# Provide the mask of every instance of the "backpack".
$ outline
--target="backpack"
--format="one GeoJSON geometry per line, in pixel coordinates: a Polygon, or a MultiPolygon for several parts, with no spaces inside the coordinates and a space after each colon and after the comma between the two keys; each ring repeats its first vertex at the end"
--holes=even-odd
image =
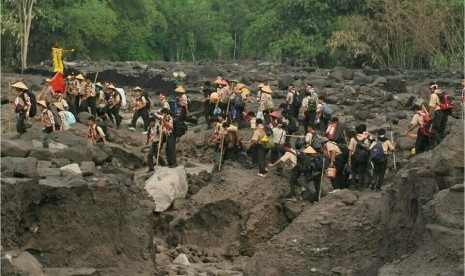
{"type": "Polygon", "coordinates": [[[308,102],[307,111],[316,111],[317,109],[317,102],[316,98],[312,96],[308,96],[308,102]]]}
{"type": "Polygon", "coordinates": [[[60,117],[58,109],[54,105],[50,105],[50,108],[48,110],[52,113],[54,120],[56,126],[61,127],[62,124],[61,117],[60,117]]]}
{"type": "Polygon", "coordinates": [[[242,95],[241,93],[237,93],[234,97],[233,99],[233,103],[234,107],[241,109],[244,108],[245,105],[243,99],[242,100],[242,95]]]}
{"type": "Polygon", "coordinates": [[[419,129],[422,134],[426,136],[434,136],[433,120],[431,120],[431,118],[428,113],[427,113],[423,111],[419,111],[417,114],[423,118],[424,125],[423,126],[419,126],[419,129]]]}
{"type": "Polygon", "coordinates": [[[66,120],[66,124],[70,126],[75,124],[76,122],[75,116],[70,112],[68,111],[61,111],[64,115],[66,120]]]}
{"type": "Polygon", "coordinates": [[[454,107],[453,99],[446,93],[444,92],[437,94],[440,102],[440,104],[439,106],[441,110],[452,110],[454,107]]]}
{"type": "Polygon", "coordinates": [[[370,157],[371,161],[376,162],[380,162],[384,160],[385,156],[384,150],[382,144],[383,146],[383,143],[378,141],[373,147],[370,151],[370,157]]]}
{"type": "Polygon", "coordinates": [[[270,149],[274,147],[275,145],[274,141],[265,133],[264,134],[260,141],[262,146],[266,149],[270,149]]]}
{"type": "Polygon", "coordinates": [[[173,123],[173,133],[175,138],[179,138],[186,134],[188,128],[184,121],[180,120],[174,120],[173,123]]]}
{"type": "MultiPolygon", "coordinates": [[[[145,109],[149,110],[149,112],[152,105],[151,99],[150,98],[147,92],[143,92],[142,95],[145,98],[146,102],[145,109]]],[[[121,93],[120,96],[121,100],[122,99],[121,97],[121,93]]]]}
{"type": "MultiPolygon", "coordinates": [[[[29,96],[31,105],[30,108],[29,113],[29,117],[33,117],[36,116],[37,112],[37,102],[35,94],[30,91],[25,91],[24,93],[25,93],[29,96]]],[[[26,104],[26,101],[23,93],[22,97],[23,100],[26,104]]]]}
{"type": "Polygon", "coordinates": [[[311,157],[311,164],[312,168],[316,171],[322,171],[323,169],[323,158],[324,158],[323,154],[319,153],[315,154],[311,157]]]}
{"type": "Polygon", "coordinates": [[[328,138],[331,141],[335,141],[333,142],[339,143],[341,142],[343,137],[344,129],[345,128],[343,124],[338,122],[336,125],[336,129],[335,130],[332,134],[333,135],[329,135],[328,138]]]}
{"type": "Polygon", "coordinates": [[[293,132],[291,133],[298,131],[299,129],[299,124],[296,118],[292,117],[289,117],[288,130],[288,132],[293,132]]]}
{"type": "Polygon", "coordinates": [[[322,150],[322,144],[321,137],[315,133],[312,135],[312,139],[310,143],[310,145],[316,150],[314,151],[321,152],[322,150]]]}
{"type": "Polygon", "coordinates": [[[171,99],[167,102],[169,102],[170,108],[170,112],[172,116],[176,115],[178,111],[178,105],[176,100],[175,99],[171,99]]]}
{"type": "Polygon", "coordinates": [[[272,137],[273,136],[273,132],[272,128],[268,125],[266,126],[265,127],[265,133],[268,137],[272,137]]]}
{"type": "Polygon", "coordinates": [[[362,139],[364,140],[358,141],[355,137],[354,139],[356,140],[357,144],[355,150],[353,154],[354,160],[359,163],[363,163],[368,161],[369,154],[369,150],[367,148],[364,144],[364,143],[366,140],[366,138],[362,139]]]}
{"type": "Polygon", "coordinates": [[[312,159],[308,154],[298,152],[295,154],[297,158],[297,165],[300,171],[302,172],[306,172],[311,170],[312,168],[312,159]]]}
{"type": "Polygon", "coordinates": [[[103,133],[104,133],[106,141],[110,141],[111,139],[111,137],[108,126],[102,121],[99,120],[97,123],[97,127],[100,127],[101,128],[103,133]]]}
{"type": "Polygon", "coordinates": [[[322,118],[325,119],[331,119],[333,110],[332,109],[328,104],[324,104],[321,109],[322,118]]]}
{"type": "Polygon", "coordinates": [[[302,101],[300,96],[298,92],[297,91],[294,93],[292,105],[295,108],[300,108],[302,104],[302,101]]]}

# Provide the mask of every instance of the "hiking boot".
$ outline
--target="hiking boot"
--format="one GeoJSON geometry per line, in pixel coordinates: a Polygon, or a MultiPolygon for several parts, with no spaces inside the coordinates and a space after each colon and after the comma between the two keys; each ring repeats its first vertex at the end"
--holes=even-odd
{"type": "Polygon", "coordinates": [[[141,134],[145,135],[149,132],[147,131],[145,131],[141,134]]]}
{"type": "Polygon", "coordinates": [[[295,202],[297,202],[298,201],[296,197],[292,196],[290,197],[286,197],[286,201],[295,202]]]}
{"type": "Polygon", "coordinates": [[[133,127],[129,127],[129,130],[134,131],[135,131],[135,128],[133,127]]]}
{"type": "Polygon", "coordinates": [[[145,173],[147,174],[155,171],[153,170],[155,169],[150,169],[145,173]]]}
{"type": "Polygon", "coordinates": [[[266,174],[258,173],[257,172],[257,176],[259,176],[265,178],[266,176],[266,174]]]}

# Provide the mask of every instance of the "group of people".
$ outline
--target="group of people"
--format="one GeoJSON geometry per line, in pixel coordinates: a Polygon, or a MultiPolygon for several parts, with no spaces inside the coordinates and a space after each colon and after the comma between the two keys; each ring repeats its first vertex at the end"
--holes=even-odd
{"type": "MultiPolygon", "coordinates": [[[[245,151],[251,155],[251,168],[258,168],[258,177],[267,177],[268,171],[274,167],[276,175],[283,176],[286,167],[290,172],[290,190],[287,196],[288,200],[297,200],[308,187],[305,187],[310,180],[314,182],[315,190],[319,191],[322,177],[326,170],[334,190],[346,188],[381,190],[388,162],[388,152],[395,150],[395,143],[386,137],[386,129],[380,128],[375,136],[368,134],[366,125],[362,123],[355,127],[355,136],[348,139],[342,116],[334,116],[331,106],[327,104],[324,96],[318,96],[311,83],[305,84],[302,96],[292,83],[288,87],[285,101],[276,108],[271,87],[261,83],[255,96],[259,106],[256,112],[247,110],[247,104],[255,101],[250,90],[237,80],[229,81],[219,76],[213,85],[207,81],[202,88],[205,98],[205,118],[208,129],[213,128],[213,135],[211,141],[215,146],[215,162],[221,164],[228,158],[235,160],[240,157],[240,152],[245,151]],[[242,130],[246,121],[250,126],[250,141],[243,141],[246,131],[242,130]],[[301,174],[305,176],[304,185],[297,182],[301,174]]],[[[93,83],[80,75],[67,77],[66,91],[53,91],[47,78],[46,86],[37,97],[37,103],[41,112],[39,117],[44,127],[44,132],[68,129],[80,110],[90,112],[88,137],[94,142],[107,142],[105,130],[96,122],[100,119],[109,120],[119,129],[122,119],[120,112],[122,96],[112,83],[93,83]]],[[[177,166],[176,155],[176,122],[186,122],[189,109],[189,99],[184,88],[180,86],[174,90],[179,95],[175,109],[168,101],[164,93],[158,94],[161,107],[156,113],[150,113],[151,100],[137,85],[133,90],[135,94],[132,107],[134,112],[129,129],[135,130],[137,121],[141,116],[144,123],[143,133],[147,136],[146,144],[150,149],[148,155],[148,172],[154,171],[155,165],[177,166]],[[160,151],[166,144],[166,161],[161,157],[160,151]]],[[[415,145],[416,154],[436,146],[446,136],[445,127],[453,105],[448,95],[440,91],[436,83],[430,83],[431,96],[428,107],[413,105],[414,114],[411,125],[406,134],[418,127],[415,145]]],[[[15,108],[18,115],[17,132],[22,133],[26,132],[25,119],[36,115],[30,113],[34,106],[25,83],[19,82],[12,85],[16,90],[15,108]]],[[[465,90],[465,80],[461,85],[465,90]]]]}

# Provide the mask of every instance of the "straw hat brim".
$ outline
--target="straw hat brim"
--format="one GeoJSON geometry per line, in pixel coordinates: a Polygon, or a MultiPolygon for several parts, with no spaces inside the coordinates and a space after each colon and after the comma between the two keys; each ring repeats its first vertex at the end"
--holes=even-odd
{"type": "Polygon", "coordinates": [[[316,152],[313,147],[309,146],[302,152],[309,154],[315,154],[316,152]]]}
{"type": "Polygon", "coordinates": [[[47,107],[46,104],[46,102],[42,100],[38,101],[37,100],[37,104],[43,106],[43,107],[47,107]]]}
{"type": "Polygon", "coordinates": [[[142,88],[138,86],[137,86],[132,90],[135,91],[142,91],[142,88]]]}
{"type": "Polygon", "coordinates": [[[272,93],[272,91],[270,87],[268,86],[266,86],[262,88],[263,92],[270,93],[272,93]]]}
{"type": "Polygon", "coordinates": [[[24,90],[28,90],[27,86],[22,82],[16,82],[18,83],[13,83],[15,84],[11,85],[11,87],[24,90]]]}
{"type": "Polygon", "coordinates": [[[179,87],[177,87],[174,91],[178,93],[185,93],[186,92],[184,88],[181,86],[179,87]]]}
{"type": "Polygon", "coordinates": [[[80,74],[79,74],[74,78],[77,79],[84,80],[85,78],[80,74]]]}

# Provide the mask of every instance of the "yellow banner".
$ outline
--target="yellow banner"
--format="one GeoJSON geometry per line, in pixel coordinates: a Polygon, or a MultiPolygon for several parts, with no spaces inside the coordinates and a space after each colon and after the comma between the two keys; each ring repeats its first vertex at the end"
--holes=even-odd
{"type": "Polygon", "coordinates": [[[54,71],[52,72],[59,72],[63,75],[64,67],[62,58],[63,54],[63,49],[61,48],[52,48],[52,55],[53,59],[54,71]]]}

